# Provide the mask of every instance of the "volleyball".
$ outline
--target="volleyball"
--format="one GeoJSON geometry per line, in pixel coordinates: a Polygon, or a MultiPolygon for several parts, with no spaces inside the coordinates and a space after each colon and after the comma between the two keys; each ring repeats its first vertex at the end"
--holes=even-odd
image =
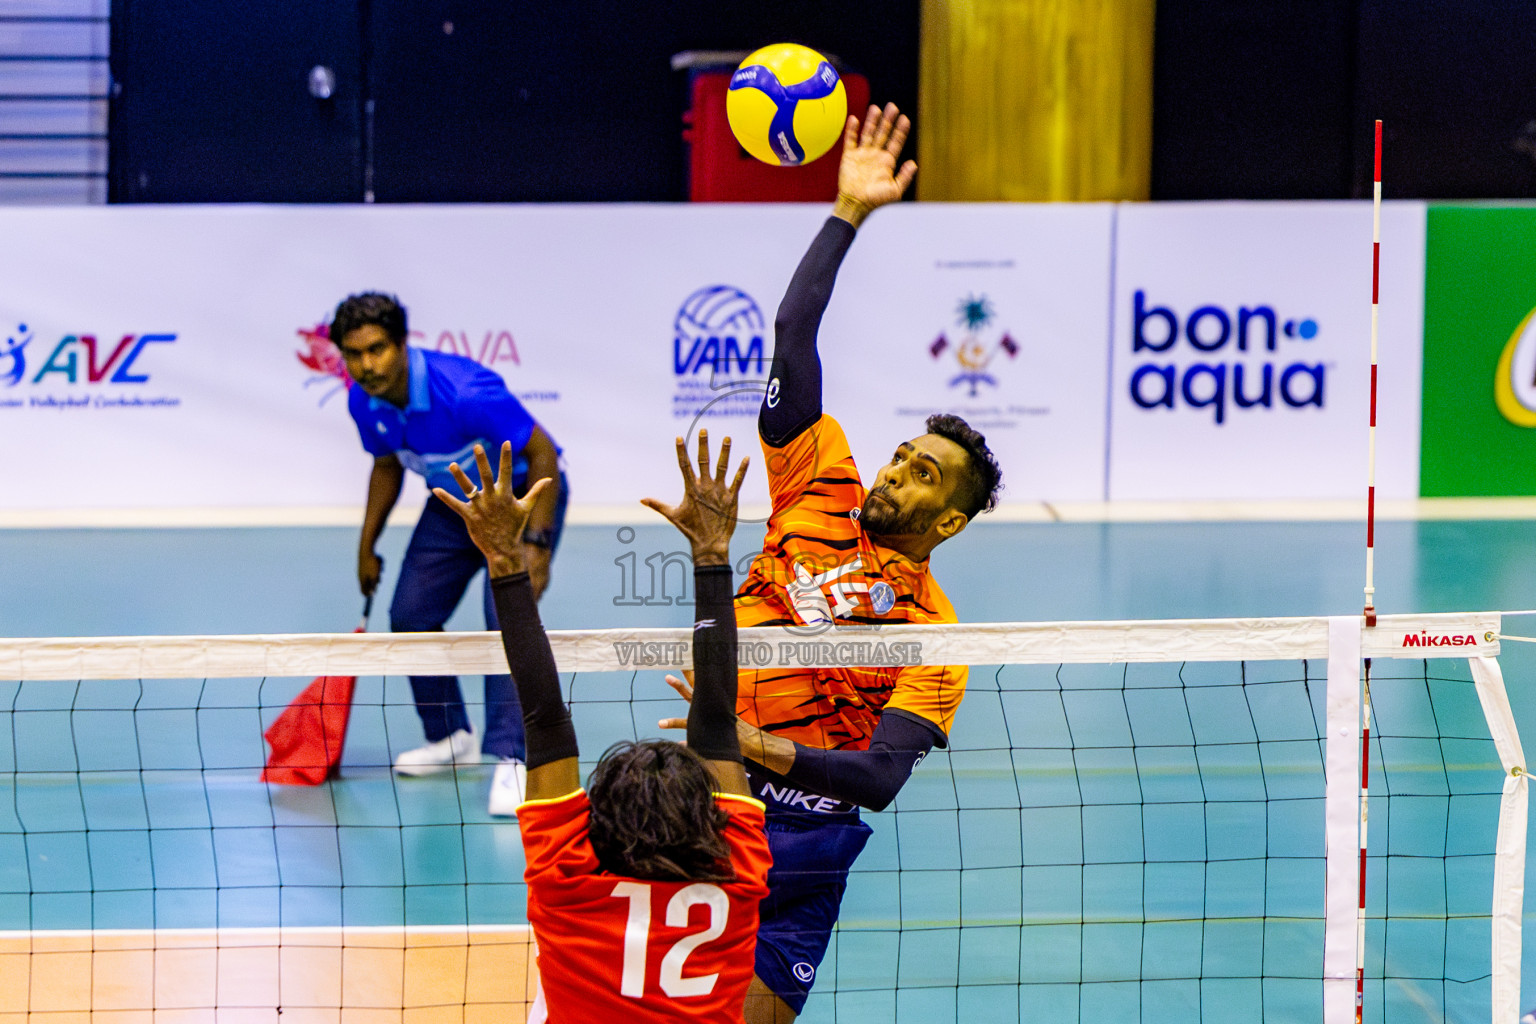
{"type": "Polygon", "coordinates": [[[732,77],[727,95],[727,117],[731,130],[744,149],[755,158],[771,165],[795,166],[817,160],[839,140],[847,118],[847,100],[843,82],[826,58],[808,47],[788,42],[764,47],[747,56],[732,77]]]}

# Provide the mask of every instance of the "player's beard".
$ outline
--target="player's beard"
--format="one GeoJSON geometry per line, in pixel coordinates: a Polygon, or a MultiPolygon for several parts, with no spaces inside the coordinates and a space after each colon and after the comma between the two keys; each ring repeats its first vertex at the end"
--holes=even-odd
{"type": "Polygon", "coordinates": [[[877,497],[878,489],[868,494],[861,509],[860,521],[866,533],[877,536],[919,535],[928,531],[938,517],[938,513],[927,514],[915,509],[901,510],[887,500],[882,500],[883,494],[877,497]]]}

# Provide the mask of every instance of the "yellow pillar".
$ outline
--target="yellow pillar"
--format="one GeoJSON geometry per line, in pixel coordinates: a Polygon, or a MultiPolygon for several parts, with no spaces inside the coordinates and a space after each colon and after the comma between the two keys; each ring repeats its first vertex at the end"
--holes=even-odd
{"type": "Polygon", "coordinates": [[[916,119],[919,199],[968,201],[1145,200],[1150,196],[1153,20],[1155,0],[923,0],[919,111],[916,119]]]}

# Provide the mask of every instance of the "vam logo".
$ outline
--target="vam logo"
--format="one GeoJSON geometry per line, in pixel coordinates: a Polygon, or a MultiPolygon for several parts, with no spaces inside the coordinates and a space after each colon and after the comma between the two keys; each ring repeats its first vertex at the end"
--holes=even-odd
{"type": "Polygon", "coordinates": [[[992,325],[997,313],[985,294],[979,296],[969,295],[958,303],[956,323],[964,332],[953,345],[945,333],[941,333],[929,348],[930,356],[935,360],[952,347],[961,372],[947,383],[949,387],[968,386],[968,397],[977,397],[979,385],[998,386],[998,381],[986,371],[998,354],[1003,353],[1011,360],[1018,356],[1019,346],[1006,330],[994,338],[992,325]]]}
{"type": "Polygon", "coordinates": [[[713,285],[696,290],[681,304],[674,322],[674,375],[695,377],[707,369],[713,378],[753,375],[760,379],[764,374],[765,351],[763,315],[755,300],[741,289],[726,285],[713,285]]]}
{"type": "Polygon", "coordinates": [[[1497,367],[1495,381],[1495,399],[1498,410],[1510,423],[1522,427],[1536,427],[1536,309],[1532,309],[1518,325],[1503,348],[1497,367]]]}
{"type": "Polygon", "coordinates": [[[699,289],[685,299],[674,318],[672,367],[677,386],[672,399],[674,417],[693,419],[703,416],[739,416],[756,415],[763,398],[767,368],[764,317],[756,301],[742,289],[727,285],[711,285],[699,289]]]}
{"type": "Polygon", "coordinates": [[[1242,306],[1233,311],[1217,305],[1202,305],[1182,317],[1169,307],[1149,305],[1145,292],[1138,289],[1133,296],[1131,353],[1140,362],[1129,378],[1129,395],[1140,409],[1176,409],[1181,404],[1192,409],[1211,409],[1215,424],[1224,424],[1229,407],[1237,410],[1324,407],[1327,365],[1321,362],[1287,361],[1279,354],[1280,341],[1308,343],[1317,337],[1320,327],[1312,318],[1282,319],[1270,305],[1242,306]]]}

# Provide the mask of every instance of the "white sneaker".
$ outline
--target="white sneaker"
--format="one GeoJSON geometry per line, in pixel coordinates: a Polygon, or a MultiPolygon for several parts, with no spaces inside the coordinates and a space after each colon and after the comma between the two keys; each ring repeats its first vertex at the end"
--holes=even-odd
{"type": "Polygon", "coordinates": [[[424,776],[447,771],[459,766],[479,763],[481,755],[478,737],[473,732],[460,729],[444,739],[404,752],[395,759],[394,768],[397,773],[406,776],[424,776]]]}
{"type": "Polygon", "coordinates": [[[491,816],[506,817],[515,817],[517,807],[525,801],[527,772],[524,762],[510,758],[504,758],[497,764],[490,789],[488,812],[491,816]]]}

